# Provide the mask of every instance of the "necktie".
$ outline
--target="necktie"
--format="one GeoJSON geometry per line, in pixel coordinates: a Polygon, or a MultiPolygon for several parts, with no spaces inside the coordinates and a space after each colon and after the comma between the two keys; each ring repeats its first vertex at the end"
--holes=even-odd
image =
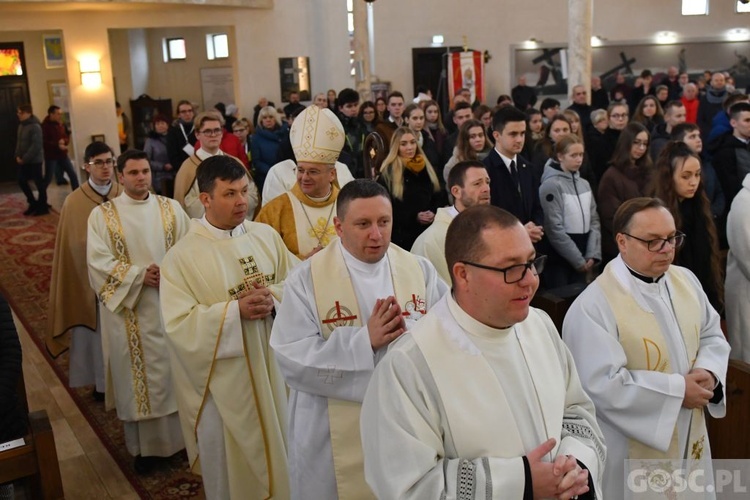
{"type": "Polygon", "coordinates": [[[515,187],[519,194],[520,194],[520,186],[518,173],[516,165],[516,163],[513,159],[510,163],[510,170],[512,179],[514,183],[515,187]]]}

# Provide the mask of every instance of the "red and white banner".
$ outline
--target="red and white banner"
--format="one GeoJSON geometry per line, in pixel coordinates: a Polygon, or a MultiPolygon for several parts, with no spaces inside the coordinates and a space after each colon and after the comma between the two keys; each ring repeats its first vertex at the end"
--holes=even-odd
{"type": "Polygon", "coordinates": [[[463,52],[455,52],[449,54],[448,63],[448,91],[451,104],[455,94],[462,88],[466,88],[470,90],[472,96],[471,103],[477,101],[484,102],[484,63],[483,54],[478,51],[465,51],[463,52]]]}

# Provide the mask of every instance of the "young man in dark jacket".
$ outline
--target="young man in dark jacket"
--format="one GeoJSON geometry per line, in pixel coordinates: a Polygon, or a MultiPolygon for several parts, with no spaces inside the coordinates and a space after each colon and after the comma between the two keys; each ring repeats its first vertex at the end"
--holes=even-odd
{"type": "Polygon", "coordinates": [[[50,213],[47,203],[46,186],[42,170],[44,157],[43,152],[43,137],[41,125],[39,119],[33,115],[33,110],[31,104],[20,104],[17,109],[17,116],[20,122],[18,129],[15,156],[16,162],[19,166],[18,182],[20,187],[27,199],[29,206],[23,215],[42,215],[50,213]],[[33,180],[38,192],[38,198],[35,197],[28,183],[33,180]]]}

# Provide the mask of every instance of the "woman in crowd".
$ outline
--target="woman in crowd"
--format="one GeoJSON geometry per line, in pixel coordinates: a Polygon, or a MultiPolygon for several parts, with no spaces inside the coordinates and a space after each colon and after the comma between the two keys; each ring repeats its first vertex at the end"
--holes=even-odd
{"type": "Polygon", "coordinates": [[[403,112],[403,116],[406,121],[404,124],[418,134],[417,141],[420,147],[423,151],[428,161],[433,167],[440,178],[441,171],[440,158],[436,145],[430,133],[425,128],[425,114],[422,108],[417,104],[412,103],[407,106],[403,112]]]}
{"type": "Polygon", "coordinates": [[[404,249],[410,249],[416,239],[433,221],[437,208],[445,206],[447,201],[435,171],[427,160],[417,142],[416,133],[407,127],[400,127],[394,132],[389,153],[382,165],[378,182],[385,187],[391,197],[393,209],[392,242],[404,249]]]}
{"type": "MultiPolygon", "coordinates": [[[[575,110],[567,109],[562,113],[569,121],[571,129],[571,133],[579,138],[582,144],[585,144],[585,138],[580,116],[575,110]]],[[[590,185],[591,190],[595,193],[598,186],[598,184],[591,166],[588,154],[584,152],[583,162],[578,171],[581,177],[587,181],[590,185]]]]}
{"type": "Polygon", "coordinates": [[[259,125],[252,137],[251,144],[251,153],[255,175],[254,180],[261,193],[267,172],[276,163],[279,146],[284,137],[288,135],[289,131],[282,123],[281,118],[275,108],[269,106],[262,109],[259,115],[259,125]]]}
{"type": "Polygon", "coordinates": [[[368,134],[374,131],[376,125],[378,121],[378,116],[377,111],[375,105],[372,101],[366,101],[361,104],[358,114],[359,119],[364,125],[365,129],[368,134]]]}
{"type": "Polygon", "coordinates": [[[250,165],[251,159],[251,155],[249,135],[252,133],[250,122],[245,118],[239,118],[232,124],[232,132],[238,139],[241,145],[241,149],[244,153],[244,156],[250,165]]]}
{"type": "Polygon", "coordinates": [[[531,160],[533,169],[537,179],[541,179],[544,167],[548,160],[554,157],[554,151],[556,142],[562,137],[571,133],[571,125],[567,118],[562,114],[558,114],[551,118],[545,129],[543,138],[537,142],[531,160]]]}
{"type": "Polygon", "coordinates": [[[652,95],[647,95],[637,105],[631,121],[640,123],[645,126],[650,133],[656,125],[664,122],[662,107],[656,97],[652,95]]]}
{"type": "Polygon", "coordinates": [[[436,145],[439,154],[443,157],[444,151],[444,145],[449,134],[443,124],[440,107],[437,102],[433,100],[423,101],[419,104],[423,107],[425,114],[426,129],[431,135],[436,145]]]}
{"type": "Polygon", "coordinates": [[[544,127],[543,116],[540,110],[533,108],[528,108],[525,112],[527,117],[526,122],[527,125],[524,146],[522,154],[525,158],[530,160],[533,156],[536,145],[544,136],[544,127]]]}
{"type": "Polygon", "coordinates": [[[478,120],[470,119],[463,123],[459,130],[456,146],[450,159],[445,166],[442,174],[446,184],[451,170],[458,162],[470,160],[482,161],[490,152],[492,147],[488,140],[483,123],[478,120]]]}
{"type": "Polygon", "coordinates": [[[539,191],[544,215],[544,231],[550,246],[549,257],[542,278],[545,287],[551,289],[574,283],[585,283],[595,264],[601,260],[601,238],[599,217],[590,184],[578,174],[584,159],[584,143],[577,135],[569,134],[559,139],[555,145],[555,158],[548,162],[545,167],[539,191]]]}
{"type": "Polygon", "coordinates": [[[387,109],[387,103],[385,98],[383,97],[378,97],[375,102],[376,110],[378,115],[378,119],[382,120],[385,118],[385,114],[387,109]]]}
{"type": "Polygon", "coordinates": [[[602,231],[602,257],[605,264],[617,256],[618,252],[613,233],[613,220],[615,212],[623,202],[636,197],[640,197],[645,195],[652,164],[648,150],[650,138],[649,132],[641,123],[631,122],[622,131],[616,144],[612,159],[609,166],[600,180],[598,190],[598,202],[602,231]]]}
{"type": "Polygon", "coordinates": [[[723,276],[716,228],[701,178],[701,159],[683,142],[670,141],[661,152],[656,162],[654,175],[649,194],[663,200],[675,219],[676,228],[685,235],[683,246],[676,251],[675,264],[686,267],[692,271],[699,280],[710,302],[717,311],[722,311],[723,299],[723,276]]]}
{"type": "Polygon", "coordinates": [[[335,89],[329,89],[327,93],[327,107],[336,114],[338,112],[336,104],[337,94],[337,93],[335,89]]]}
{"type": "Polygon", "coordinates": [[[488,105],[481,104],[474,109],[473,114],[473,119],[480,121],[484,125],[485,129],[485,133],[489,136],[489,132],[491,127],[492,121],[492,110],[488,105]]]}
{"type": "Polygon", "coordinates": [[[174,180],[176,173],[174,167],[170,164],[167,149],[167,135],[169,128],[169,121],[167,117],[158,114],[153,117],[153,129],[149,134],[144,145],[144,151],[148,157],[152,172],[152,184],[154,191],[158,194],[164,194],[168,196],[172,194],[174,180]]]}

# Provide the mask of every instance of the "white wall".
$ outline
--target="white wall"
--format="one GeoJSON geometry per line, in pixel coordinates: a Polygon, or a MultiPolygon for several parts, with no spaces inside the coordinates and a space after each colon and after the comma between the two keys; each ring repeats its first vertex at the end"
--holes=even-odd
{"type": "MultiPolygon", "coordinates": [[[[116,78],[118,98],[131,96],[145,76],[141,70],[134,75],[129,68],[113,67],[112,60],[122,57],[132,60],[129,38],[109,40],[108,31],[119,29],[165,29],[189,27],[228,26],[232,28],[237,103],[242,114],[249,114],[260,96],[265,96],[280,105],[278,57],[310,56],[313,92],[354,85],[349,73],[349,44],[346,29],[346,4],[344,0],[266,0],[267,9],[163,4],[87,4],[67,2],[54,5],[32,3],[0,4],[0,39],[15,40],[28,38],[29,78],[33,104],[46,106],[46,81],[66,75],[71,88],[71,113],[77,150],[87,145],[91,135],[104,133],[112,143],[116,136],[113,78],[116,78]],[[67,73],[51,72],[35,61],[34,51],[41,54],[41,33],[62,30],[66,52],[67,73]],[[81,88],[77,59],[88,52],[101,58],[103,85],[95,90],[81,88]]],[[[511,86],[511,46],[533,37],[548,43],[567,43],[567,2],[563,0],[473,0],[465,3],[454,0],[384,0],[374,3],[375,19],[376,65],[379,77],[409,95],[412,91],[411,48],[429,47],[433,33],[445,35],[445,45],[462,45],[465,34],[472,49],[489,50],[493,58],[486,67],[487,97],[492,102],[499,93],[508,93],[511,86]]],[[[658,30],[671,30],[688,39],[720,39],[728,29],[750,25],[750,14],[735,15],[732,0],[713,1],[711,16],[682,17],[678,0],[596,0],[593,32],[615,43],[650,40],[658,30]]],[[[155,78],[153,56],[149,51],[148,93],[155,97],[195,93],[196,75],[180,78],[169,72],[155,78]]]]}
{"type": "MultiPolygon", "coordinates": [[[[375,23],[376,65],[380,79],[392,82],[393,88],[402,90],[408,98],[413,91],[411,48],[430,47],[433,34],[444,35],[446,46],[461,46],[465,34],[472,49],[491,52],[492,60],[485,66],[486,76],[487,100],[492,103],[500,93],[508,94],[515,83],[511,78],[512,45],[518,45],[531,38],[554,44],[567,43],[567,0],[490,0],[463,2],[452,0],[412,0],[408,2],[398,1],[380,1],[374,3],[375,23]]],[[[750,14],[735,14],[733,0],[712,1],[710,16],[681,16],[680,2],[676,0],[595,0],[593,33],[607,39],[607,43],[617,44],[629,41],[652,41],[657,32],[666,30],[676,32],[681,39],[723,39],[727,29],[750,26],[750,14]]],[[[730,66],[736,61],[732,60],[718,67],[730,66]]]]}

